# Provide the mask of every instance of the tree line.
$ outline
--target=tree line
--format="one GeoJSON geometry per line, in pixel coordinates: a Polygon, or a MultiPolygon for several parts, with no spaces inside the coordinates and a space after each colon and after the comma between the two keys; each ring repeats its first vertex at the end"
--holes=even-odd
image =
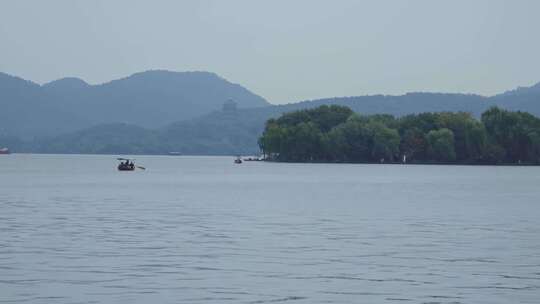
{"type": "Polygon", "coordinates": [[[332,105],[287,113],[276,119],[271,119],[266,122],[265,129],[258,141],[259,146],[267,158],[278,161],[291,162],[356,162],[360,163],[391,162],[477,164],[505,164],[509,163],[540,164],[540,119],[526,112],[514,112],[492,107],[483,113],[480,120],[465,112],[446,112],[413,114],[400,117],[389,115],[362,115],[355,113],[348,107],[332,105]]]}

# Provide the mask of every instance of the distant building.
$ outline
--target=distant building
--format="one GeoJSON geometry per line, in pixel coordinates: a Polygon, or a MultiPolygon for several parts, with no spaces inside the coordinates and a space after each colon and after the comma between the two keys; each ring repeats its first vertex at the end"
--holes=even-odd
{"type": "Polygon", "coordinates": [[[224,102],[222,110],[225,112],[236,112],[237,110],[237,104],[234,100],[230,99],[229,99],[225,102],[224,102]]]}

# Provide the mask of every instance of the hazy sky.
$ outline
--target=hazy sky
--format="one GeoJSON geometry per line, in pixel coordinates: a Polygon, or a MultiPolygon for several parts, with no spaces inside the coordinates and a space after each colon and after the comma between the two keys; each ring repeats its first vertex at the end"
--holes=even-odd
{"type": "Polygon", "coordinates": [[[66,76],[80,77],[90,83],[100,83],[148,69],[165,69],[179,71],[201,70],[214,72],[233,82],[241,84],[275,104],[326,97],[371,94],[399,94],[410,91],[468,92],[489,95],[521,85],[530,85],[540,81],[540,0],[462,0],[427,0],[317,1],[313,0],[231,1],[133,1],[53,1],[0,0],[0,71],[42,83],[66,76]]]}

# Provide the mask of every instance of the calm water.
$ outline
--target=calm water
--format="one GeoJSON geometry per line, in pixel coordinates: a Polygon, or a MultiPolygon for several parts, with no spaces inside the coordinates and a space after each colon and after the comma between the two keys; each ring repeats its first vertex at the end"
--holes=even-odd
{"type": "Polygon", "coordinates": [[[148,167],[147,171],[117,172],[113,156],[11,155],[0,157],[0,303],[369,303],[540,303],[540,167],[488,167],[247,163],[234,166],[232,157],[137,157],[139,164],[148,167]]]}

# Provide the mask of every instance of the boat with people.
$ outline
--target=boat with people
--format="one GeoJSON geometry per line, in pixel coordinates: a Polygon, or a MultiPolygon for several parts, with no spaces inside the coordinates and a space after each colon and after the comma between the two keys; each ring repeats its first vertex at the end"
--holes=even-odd
{"type": "Polygon", "coordinates": [[[235,164],[242,164],[242,160],[240,156],[237,156],[237,157],[234,161],[235,164]]]}
{"type": "Polygon", "coordinates": [[[120,161],[120,163],[117,167],[118,170],[121,171],[133,171],[137,168],[144,170],[147,169],[141,166],[136,166],[133,161],[132,159],[120,158],[118,158],[116,159],[120,161]]]}

